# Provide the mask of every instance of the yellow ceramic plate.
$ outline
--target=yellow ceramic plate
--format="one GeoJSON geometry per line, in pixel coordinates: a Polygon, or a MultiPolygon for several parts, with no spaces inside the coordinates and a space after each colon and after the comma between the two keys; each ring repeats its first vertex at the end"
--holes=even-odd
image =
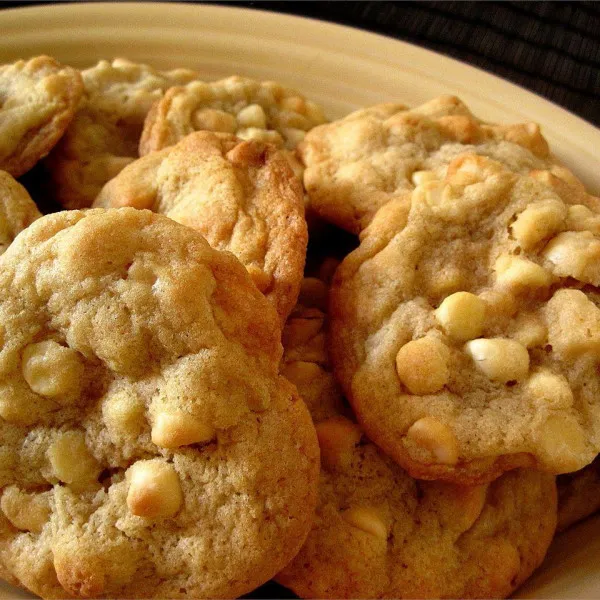
{"type": "MultiPolygon", "coordinates": [[[[392,100],[414,105],[441,94],[450,93],[460,96],[481,119],[500,122],[536,121],[540,124],[556,155],[584,181],[593,193],[600,193],[600,130],[563,109],[525,90],[484,72],[426,50],[388,38],[340,26],[273,13],[225,7],[198,5],[120,3],[116,4],[81,4],[38,6],[0,11],[0,63],[45,53],[78,67],[90,66],[99,59],[123,56],[161,68],[187,67],[197,69],[207,80],[238,73],[264,79],[274,79],[297,88],[309,97],[323,104],[330,118],[336,118],[362,106],[392,100]]],[[[530,597],[563,598],[600,598],[600,521],[588,521],[557,540],[545,565],[520,594],[530,597]]],[[[0,583],[0,599],[20,597],[15,589],[0,583]]]]}

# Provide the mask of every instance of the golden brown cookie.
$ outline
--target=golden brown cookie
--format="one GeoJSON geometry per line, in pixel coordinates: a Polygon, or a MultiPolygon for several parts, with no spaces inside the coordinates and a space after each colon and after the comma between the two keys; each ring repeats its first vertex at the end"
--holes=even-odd
{"type": "Polygon", "coordinates": [[[361,244],[338,268],[331,293],[332,355],[335,371],[368,436],[415,477],[473,483],[488,481],[514,467],[533,466],[557,474],[578,470],[591,462],[600,450],[600,293],[600,213],[580,204],[568,205],[549,187],[528,176],[517,175],[493,160],[468,154],[450,163],[444,180],[431,180],[384,206],[361,236],[361,244]]]}
{"type": "Polygon", "coordinates": [[[44,597],[127,598],[237,597],[266,581],[295,555],[311,527],[318,477],[318,447],[311,419],[296,390],[276,374],[281,354],[277,314],[252,283],[246,271],[232,255],[213,250],[198,233],[152,212],[127,208],[116,210],[69,211],[41,218],[20,235],[0,260],[0,318],[3,341],[0,365],[0,574],[44,597]]]}
{"type": "Polygon", "coordinates": [[[153,103],[161,97],[166,89],[174,85],[184,84],[198,78],[198,74],[185,68],[161,73],[147,65],[134,63],[120,57],[110,62],[102,60],[94,67],[81,71],[84,87],[84,96],[72,122],[59,144],[46,160],[55,199],[66,208],[71,209],[89,207],[104,184],[119,173],[124,167],[138,157],[138,146],[145,118],[153,103]]]}
{"type": "Polygon", "coordinates": [[[307,238],[301,184],[293,174],[281,152],[270,145],[255,141],[241,141],[232,135],[197,132],[185,138],[176,145],[141,158],[127,167],[103,188],[94,206],[112,207],[127,206],[152,209],[201,232],[214,248],[231,251],[248,270],[257,286],[277,309],[283,323],[296,302],[305,261],[307,238]]]}
{"type": "MultiPolygon", "coordinates": [[[[301,335],[314,340],[326,336],[322,328],[317,334],[315,320],[307,308],[297,307],[284,330],[284,373],[295,382],[302,397],[306,400],[316,425],[321,451],[322,468],[316,519],[309,537],[298,555],[275,579],[304,598],[417,598],[504,597],[520,585],[541,562],[552,539],[556,523],[556,487],[553,475],[523,470],[506,474],[489,485],[463,487],[441,482],[424,482],[413,479],[365,437],[357,425],[347,418],[340,391],[335,386],[326,355],[314,352],[317,344],[304,341],[301,335]]],[[[313,282],[305,287],[305,304],[321,303],[321,289],[313,282]]]]}
{"type": "Polygon", "coordinates": [[[369,222],[379,208],[403,192],[413,189],[424,177],[422,171],[429,171],[444,167],[458,155],[467,152],[488,156],[504,164],[515,172],[524,173],[534,169],[545,170],[554,162],[549,155],[548,146],[537,125],[528,123],[505,126],[488,124],[477,119],[457,97],[442,96],[411,110],[400,104],[384,104],[357,111],[340,120],[317,127],[309,132],[297,149],[305,167],[304,183],[310,198],[310,208],[323,218],[348,231],[359,233],[369,222]]]}
{"type": "Polygon", "coordinates": [[[154,105],[146,120],[140,144],[140,156],[173,145],[194,131],[210,131],[234,134],[241,139],[267,142],[292,151],[310,129],[325,122],[322,109],[315,103],[306,99],[298,92],[271,81],[260,82],[246,77],[233,76],[218,81],[206,83],[197,81],[168,90],[164,97],[154,105]]]}
{"type": "Polygon", "coordinates": [[[27,60],[19,60],[14,63],[0,66],[0,168],[15,177],[19,177],[30,169],[54,147],[69,125],[74,115],[83,91],[82,81],[79,72],[70,67],[63,66],[54,59],[47,56],[40,56],[27,60]]]}
{"type": "Polygon", "coordinates": [[[592,463],[581,470],[570,474],[561,475],[557,478],[558,498],[558,531],[562,531],[600,510],[600,459],[596,458],[592,463]]]}
{"type": "Polygon", "coordinates": [[[34,221],[41,216],[41,214],[25,188],[20,184],[8,173],[4,171],[0,171],[0,254],[4,253],[17,235],[34,221]]]}

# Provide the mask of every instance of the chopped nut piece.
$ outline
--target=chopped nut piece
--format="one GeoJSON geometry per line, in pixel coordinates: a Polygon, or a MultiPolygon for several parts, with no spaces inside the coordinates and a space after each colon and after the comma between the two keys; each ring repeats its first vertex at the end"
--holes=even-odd
{"type": "Polygon", "coordinates": [[[442,389],[447,382],[449,377],[448,365],[449,355],[449,349],[439,340],[430,336],[407,342],[398,352],[396,358],[396,370],[401,381],[411,393],[421,395],[434,393],[442,389]]]}
{"type": "Polygon", "coordinates": [[[429,451],[434,457],[436,462],[443,464],[456,464],[458,461],[458,444],[455,435],[449,427],[432,417],[424,417],[415,422],[407,431],[407,437],[418,446],[422,447],[429,451]]]}
{"type": "Polygon", "coordinates": [[[485,302],[475,295],[468,292],[458,292],[446,297],[435,312],[436,317],[442,326],[446,334],[452,338],[459,341],[466,341],[477,337],[482,334],[485,316],[485,302]]]}
{"type": "Polygon", "coordinates": [[[526,377],[529,369],[529,355],[527,349],[517,341],[511,339],[497,338],[491,339],[481,338],[469,341],[465,345],[465,350],[470,355],[478,369],[486,375],[489,379],[502,383],[521,380],[526,377]]]}
{"type": "Polygon", "coordinates": [[[139,461],[133,464],[127,472],[129,480],[129,489],[127,497],[127,504],[131,513],[137,516],[148,518],[164,518],[174,516],[179,510],[183,502],[183,495],[179,478],[173,466],[159,459],[139,461]]]}

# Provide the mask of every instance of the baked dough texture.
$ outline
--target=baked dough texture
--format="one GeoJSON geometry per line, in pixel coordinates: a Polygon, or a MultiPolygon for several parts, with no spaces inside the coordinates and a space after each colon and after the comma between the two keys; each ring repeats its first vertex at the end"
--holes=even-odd
{"type": "Polygon", "coordinates": [[[277,316],[234,256],[214,250],[198,233],[152,212],[127,208],[65,212],[43,217],[23,232],[0,259],[0,311],[3,343],[0,368],[0,576],[45,598],[142,598],[237,597],[269,579],[295,555],[311,527],[318,482],[318,445],[310,416],[294,387],[277,375],[281,351],[277,316]]]}
{"type": "Polygon", "coordinates": [[[415,477],[470,483],[490,481],[504,471],[529,465],[556,474],[576,471],[592,461],[600,449],[600,378],[597,366],[600,359],[600,213],[593,197],[578,193],[570,197],[576,204],[568,204],[550,187],[530,176],[518,175],[489,158],[466,154],[450,162],[443,180],[432,179],[382,207],[361,237],[361,244],[338,268],[331,293],[331,346],[334,369],[368,436],[415,477]]]}
{"type": "Polygon", "coordinates": [[[293,150],[309,130],[326,121],[322,109],[315,103],[306,99],[298,92],[273,81],[257,81],[246,77],[233,76],[214,82],[195,81],[183,86],[172,87],[162,99],[155,103],[146,120],[140,143],[140,156],[173,145],[194,131],[202,130],[234,134],[241,139],[267,142],[288,150],[293,150]]]}
{"type": "Polygon", "coordinates": [[[111,207],[126,206],[152,209],[201,232],[213,247],[232,252],[248,270],[256,285],[275,307],[283,324],[297,300],[304,267],[308,234],[304,211],[302,187],[281,152],[269,144],[255,141],[242,141],[230,134],[217,134],[209,132],[196,132],[185,138],[176,145],[143,157],[131,164],[104,187],[95,202],[95,206],[111,207]]]}
{"type": "Polygon", "coordinates": [[[51,180],[52,191],[57,201],[68,209],[75,209],[89,207],[104,184],[119,173],[124,167],[138,157],[138,146],[145,118],[152,105],[171,86],[184,84],[198,78],[198,74],[188,69],[180,69],[164,72],[158,71],[147,65],[134,63],[121,57],[110,62],[102,59],[97,65],[81,72],[84,86],[84,95],[73,120],[60,142],[48,158],[46,164],[51,180]]]}
{"type": "Polygon", "coordinates": [[[41,216],[41,214],[25,188],[19,183],[8,173],[4,171],[0,171],[0,254],[4,253],[17,235],[34,221],[41,216]]]}
{"type": "Polygon", "coordinates": [[[413,189],[420,180],[422,171],[430,171],[445,166],[459,154],[467,152],[490,157],[518,173],[549,169],[557,162],[550,156],[547,143],[536,124],[497,125],[485,123],[473,116],[465,104],[453,96],[441,96],[411,110],[404,105],[391,103],[377,105],[357,111],[339,120],[313,128],[298,146],[299,155],[305,167],[304,182],[310,201],[311,209],[326,220],[350,232],[358,233],[365,228],[379,208],[403,192],[413,189]]]}
{"type": "Polygon", "coordinates": [[[72,120],[83,92],[83,86],[81,76],[77,70],[62,65],[49,56],[40,56],[26,60],[19,60],[13,63],[0,66],[0,168],[17,178],[29,170],[43,157],[46,156],[59,140],[72,120]]]}
{"type": "MultiPolygon", "coordinates": [[[[319,330],[315,307],[299,306],[292,314],[284,332],[284,374],[295,382],[302,397],[306,400],[316,425],[321,451],[322,468],[316,517],[312,530],[299,554],[275,579],[304,598],[424,598],[505,597],[523,582],[541,562],[553,537],[556,524],[556,484],[553,475],[529,470],[517,470],[502,476],[491,484],[468,487],[413,479],[398,465],[368,440],[344,407],[341,392],[336,388],[326,352],[320,352],[319,338],[325,337],[322,312],[319,330]]],[[[321,288],[305,279],[304,289],[314,300],[303,298],[304,304],[321,304],[321,288]]]]}

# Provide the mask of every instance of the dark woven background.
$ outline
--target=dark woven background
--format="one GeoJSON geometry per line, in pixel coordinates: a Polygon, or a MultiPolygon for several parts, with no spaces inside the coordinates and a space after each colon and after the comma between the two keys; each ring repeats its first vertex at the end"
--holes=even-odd
{"type": "MultiPolygon", "coordinates": [[[[561,105],[598,126],[600,120],[600,2],[409,2],[220,2],[216,3],[283,12],[342,23],[398,38],[446,54],[515,82],[561,105]]],[[[46,2],[4,2],[0,1],[1,8],[46,2]]]]}
{"type": "Polygon", "coordinates": [[[234,2],[230,4],[290,13],[327,20],[362,28],[424,46],[499,75],[550,99],[595,124],[600,126],[600,2],[234,2]]]}

